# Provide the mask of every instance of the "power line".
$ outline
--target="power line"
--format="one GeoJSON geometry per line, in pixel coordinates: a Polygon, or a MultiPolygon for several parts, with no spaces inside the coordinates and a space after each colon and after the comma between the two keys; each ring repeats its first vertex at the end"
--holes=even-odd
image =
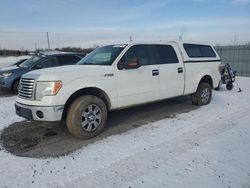
{"type": "Polygon", "coordinates": [[[0,33],[13,34],[43,34],[47,32],[40,32],[42,31],[37,32],[33,32],[19,31],[11,31],[3,30],[1,31],[0,29],[0,33]]]}

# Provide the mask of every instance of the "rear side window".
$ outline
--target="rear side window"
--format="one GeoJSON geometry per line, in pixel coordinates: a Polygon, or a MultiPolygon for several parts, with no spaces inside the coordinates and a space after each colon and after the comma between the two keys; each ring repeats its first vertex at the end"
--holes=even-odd
{"type": "Polygon", "coordinates": [[[183,44],[184,48],[186,52],[189,57],[194,58],[216,57],[216,55],[212,48],[210,47],[212,46],[206,45],[189,44],[183,44]]]}
{"type": "Polygon", "coordinates": [[[76,64],[79,60],[80,62],[81,58],[77,56],[73,55],[66,55],[64,56],[58,56],[58,61],[60,65],[71,65],[76,64]]]}
{"type": "Polygon", "coordinates": [[[201,52],[204,58],[205,57],[216,57],[216,56],[213,50],[210,46],[206,46],[205,45],[201,46],[201,52]]]}
{"type": "Polygon", "coordinates": [[[174,48],[170,45],[155,45],[156,49],[157,53],[158,51],[159,60],[159,64],[168,64],[177,63],[179,62],[175,51],[174,48]]]}

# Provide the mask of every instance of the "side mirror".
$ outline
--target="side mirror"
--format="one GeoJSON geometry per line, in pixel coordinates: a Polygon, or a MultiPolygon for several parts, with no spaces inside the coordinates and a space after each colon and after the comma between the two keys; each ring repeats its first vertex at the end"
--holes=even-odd
{"type": "Polygon", "coordinates": [[[140,67],[140,65],[138,59],[134,58],[132,59],[128,59],[127,61],[123,62],[119,62],[118,67],[119,70],[126,69],[136,69],[140,67]]]}
{"type": "Polygon", "coordinates": [[[34,66],[33,69],[42,69],[43,67],[44,66],[38,64],[34,66]]]}

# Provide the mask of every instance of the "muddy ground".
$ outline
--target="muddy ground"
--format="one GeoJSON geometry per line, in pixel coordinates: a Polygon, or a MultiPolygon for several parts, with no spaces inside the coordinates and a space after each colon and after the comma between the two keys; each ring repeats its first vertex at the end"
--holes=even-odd
{"type": "Polygon", "coordinates": [[[103,133],[96,137],[88,140],[80,140],[75,138],[68,133],[65,123],[46,123],[23,121],[14,123],[2,131],[0,141],[4,149],[15,155],[20,156],[39,158],[50,157],[57,157],[69,154],[70,153],[81,148],[111,135],[120,134],[146,124],[165,118],[176,118],[176,114],[188,112],[197,108],[191,104],[190,97],[184,96],[156,103],[141,106],[117,111],[110,112],[107,125],[103,133]]]}
{"type": "Polygon", "coordinates": [[[11,97],[16,95],[11,91],[0,91],[0,97],[11,97]]]}

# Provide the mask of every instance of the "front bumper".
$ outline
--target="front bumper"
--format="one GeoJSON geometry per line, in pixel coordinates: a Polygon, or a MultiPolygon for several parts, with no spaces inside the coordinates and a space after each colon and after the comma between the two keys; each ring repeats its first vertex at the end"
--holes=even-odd
{"type": "Polygon", "coordinates": [[[51,106],[47,107],[41,106],[32,106],[21,104],[16,102],[15,104],[16,114],[20,116],[29,120],[36,121],[48,121],[46,122],[60,121],[62,120],[62,116],[64,108],[64,106],[51,106]]]}

